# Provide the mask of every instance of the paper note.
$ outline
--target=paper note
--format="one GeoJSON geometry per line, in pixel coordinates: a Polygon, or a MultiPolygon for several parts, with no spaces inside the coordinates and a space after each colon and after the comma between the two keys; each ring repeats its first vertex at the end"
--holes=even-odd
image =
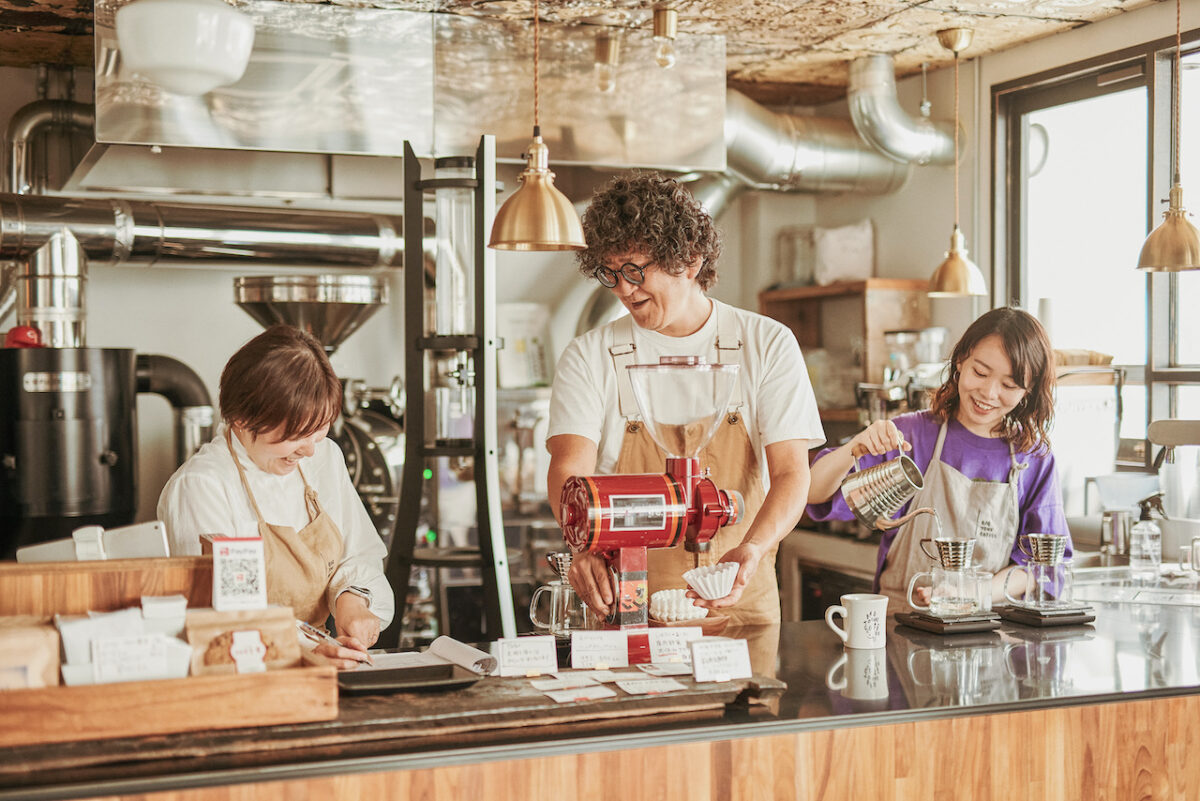
{"type": "Polygon", "coordinates": [[[668,678],[642,678],[637,680],[619,681],[615,684],[625,692],[632,695],[657,694],[686,689],[685,685],[674,679],[668,678]]]}
{"type": "Polygon", "coordinates": [[[751,677],[752,673],[747,643],[744,639],[704,638],[691,642],[693,674],[697,682],[720,681],[751,677]]]}
{"type": "Polygon", "coordinates": [[[585,701],[617,696],[615,691],[603,685],[594,686],[546,692],[545,694],[558,703],[568,703],[578,701],[585,701]]]}
{"type": "Polygon", "coordinates": [[[532,676],[555,673],[558,669],[555,637],[551,635],[541,635],[512,638],[501,638],[496,642],[500,676],[532,676]]]}
{"type": "Polygon", "coordinates": [[[691,675],[692,669],[690,662],[674,662],[676,663],[644,664],[640,664],[636,666],[645,673],[652,676],[660,676],[691,675]]]}
{"type": "Polygon", "coordinates": [[[622,680],[629,680],[643,678],[642,674],[632,670],[620,672],[605,670],[574,670],[565,672],[559,672],[554,675],[559,678],[586,677],[597,683],[610,683],[622,680]]]}
{"type": "Polygon", "coordinates": [[[167,673],[167,655],[166,638],[158,634],[145,634],[129,637],[103,637],[92,640],[92,663],[96,683],[119,682],[161,677],[167,673]]]}
{"type": "Polygon", "coordinates": [[[652,663],[677,662],[691,662],[689,643],[702,637],[703,633],[701,627],[672,627],[651,629],[649,633],[650,658],[652,663]]]}
{"type": "Polygon", "coordinates": [[[585,675],[556,674],[557,678],[532,680],[530,683],[533,688],[543,692],[572,689],[582,687],[598,685],[597,681],[585,675]]]}
{"type": "Polygon", "coordinates": [[[628,638],[625,631],[613,630],[611,631],[576,631],[571,634],[571,667],[577,669],[623,667],[628,667],[628,638]]]}

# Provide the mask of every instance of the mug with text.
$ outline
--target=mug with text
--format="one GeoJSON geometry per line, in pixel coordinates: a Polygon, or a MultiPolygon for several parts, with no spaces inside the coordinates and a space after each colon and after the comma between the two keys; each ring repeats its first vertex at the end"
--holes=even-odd
{"type": "Polygon", "coordinates": [[[884,595],[865,593],[854,593],[841,596],[841,604],[832,606],[826,610],[825,619],[830,628],[842,639],[846,647],[867,649],[884,647],[888,598],[884,595]],[[845,629],[836,625],[833,619],[835,615],[841,615],[845,623],[845,629]]]}

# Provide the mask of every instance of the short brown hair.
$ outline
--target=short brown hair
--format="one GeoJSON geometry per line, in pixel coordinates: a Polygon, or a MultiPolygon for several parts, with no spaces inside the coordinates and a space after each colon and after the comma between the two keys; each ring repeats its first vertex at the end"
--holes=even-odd
{"type": "Polygon", "coordinates": [[[591,278],[613,256],[632,251],[645,252],[661,270],[677,275],[684,273],[698,259],[702,260],[697,280],[702,289],[707,290],[717,282],[716,262],[721,252],[721,238],[708,212],[679,182],[656,173],[641,173],[614,178],[594,195],[581,220],[587,248],[576,253],[580,272],[591,278]]]}
{"type": "Polygon", "coordinates": [[[246,343],[228,361],[220,377],[219,400],[222,417],[227,424],[236,425],[257,436],[282,427],[282,440],[301,439],[332,423],[340,413],[342,389],[322,345],[312,336],[291,325],[276,324],[246,343]]]}
{"type": "Polygon", "coordinates": [[[1050,450],[1049,430],[1053,415],[1056,380],[1052,348],[1045,330],[1036,318],[1022,310],[1003,306],[983,314],[971,324],[955,346],[950,361],[948,379],[934,392],[931,410],[943,423],[955,415],[960,403],[958,388],[961,365],[980,341],[991,335],[999,336],[1012,367],[1014,381],[1026,390],[1026,394],[1015,408],[1004,417],[1001,437],[1020,452],[1050,450]]]}

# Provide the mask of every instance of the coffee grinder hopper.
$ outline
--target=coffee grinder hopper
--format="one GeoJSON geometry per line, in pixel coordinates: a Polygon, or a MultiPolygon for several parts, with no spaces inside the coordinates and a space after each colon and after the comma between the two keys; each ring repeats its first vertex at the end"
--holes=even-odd
{"type": "Polygon", "coordinates": [[[235,303],[266,328],[279,322],[294,325],[315,337],[330,355],[381,306],[387,303],[388,288],[385,274],[361,275],[312,275],[246,276],[234,278],[235,303]]]}
{"type": "Polygon", "coordinates": [[[700,452],[711,440],[724,416],[738,381],[739,366],[728,364],[707,364],[702,357],[690,356],[661,357],[659,364],[634,364],[627,368],[637,403],[648,432],[669,458],[698,458],[700,452]]]}

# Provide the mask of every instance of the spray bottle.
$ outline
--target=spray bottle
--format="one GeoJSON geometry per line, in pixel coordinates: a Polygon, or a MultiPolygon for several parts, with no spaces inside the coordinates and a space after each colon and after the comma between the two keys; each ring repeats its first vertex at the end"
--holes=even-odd
{"type": "Polygon", "coordinates": [[[1163,494],[1159,492],[1137,502],[1141,511],[1139,519],[1132,527],[1130,534],[1130,566],[1133,577],[1142,580],[1157,581],[1162,552],[1162,534],[1160,526],[1153,520],[1152,511],[1156,511],[1162,518],[1167,519],[1162,506],[1163,494]]]}

